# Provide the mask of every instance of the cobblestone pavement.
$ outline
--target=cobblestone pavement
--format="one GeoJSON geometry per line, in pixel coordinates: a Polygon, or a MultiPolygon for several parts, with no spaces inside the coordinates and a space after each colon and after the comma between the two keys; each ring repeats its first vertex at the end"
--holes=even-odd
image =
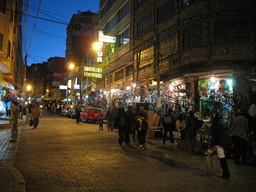
{"type": "Polygon", "coordinates": [[[222,174],[209,175],[206,171],[206,166],[205,157],[201,155],[191,156],[171,144],[162,145],[161,139],[146,139],[146,150],[140,150],[137,146],[133,145],[126,147],[120,147],[117,142],[117,131],[98,130],[98,125],[93,123],[82,123],[76,124],[74,119],[57,116],[51,116],[44,114],[37,129],[33,129],[27,125],[22,129],[20,137],[19,146],[17,151],[14,165],[21,173],[25,179],[27,192],[99,192],[103,191],[108,192],[163,192],[168,191],[181,192],[202,192],[206,191],[210,192],[229,191],[236,192],[247,191],[245,192],[255,191],[256,184],[255,180],[256,176],[256,167],[238,166],[234,165],[233,160],[228,160],[232,176],[231,180],[224,180],[218,177],[222,174]]]}

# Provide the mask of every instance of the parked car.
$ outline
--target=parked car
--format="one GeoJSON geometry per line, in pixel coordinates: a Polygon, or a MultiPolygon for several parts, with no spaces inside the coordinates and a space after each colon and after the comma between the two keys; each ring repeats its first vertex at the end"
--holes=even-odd
{"type": "Polygon", "coordinates": [[[67,108],[62,109],[60,115],[62,116],[66,116],[67,118],[70,108],[71,107],[67,107],[67,108]]]}
{"type": "Polygon", "coordinates": [[[80,120],[84,122],[92,121],[94,122],[98,121],[98,118],[99,120],[101,114],[103,114],[103,113],[102,109],[98,108],[96,108],[90,107],[92,108],[87,108],[83,111],[81,111],[80,116],[80,120]]]}

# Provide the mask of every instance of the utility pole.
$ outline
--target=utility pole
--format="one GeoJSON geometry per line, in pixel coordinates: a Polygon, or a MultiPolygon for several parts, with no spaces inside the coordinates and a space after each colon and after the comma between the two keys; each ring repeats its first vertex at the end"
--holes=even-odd
{"type": "Polygon", "coordinates": [[[159,60],[159,39],[158,32],[157,17],[156,6],[154,6],[153,16],[154,34],[154,65],[156,74],[157,86],[157,110],[160,115],[161,109],[161,102],[160,85],[160,77],[159,60]]]}

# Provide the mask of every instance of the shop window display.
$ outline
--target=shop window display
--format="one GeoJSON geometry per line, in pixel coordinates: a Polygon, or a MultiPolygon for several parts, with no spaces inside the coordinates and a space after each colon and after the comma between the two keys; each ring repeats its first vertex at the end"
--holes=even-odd
{"type": "Polygon", "coordinates": [[[200,99],[200,117],[206,121],[210,121],[212,114],[217,113],[221,114],[221,116],[224,121],[230,119],[231,115],[232,108],[233,88],[232,80],[222,80],[216,81],[214,80],[210,81],[204,80],[200,80],[198,86],[199,93],[200,99]]]}

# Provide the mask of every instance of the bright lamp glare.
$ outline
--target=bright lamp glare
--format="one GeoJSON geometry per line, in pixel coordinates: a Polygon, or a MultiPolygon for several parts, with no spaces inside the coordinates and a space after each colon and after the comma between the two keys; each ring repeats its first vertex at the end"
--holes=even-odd
{"type": "Polygon", "coordinates": [[[211,82],[216,82],[216,81],[215,77],[211,77],[210,81],[211,79],[211,82]]]}

